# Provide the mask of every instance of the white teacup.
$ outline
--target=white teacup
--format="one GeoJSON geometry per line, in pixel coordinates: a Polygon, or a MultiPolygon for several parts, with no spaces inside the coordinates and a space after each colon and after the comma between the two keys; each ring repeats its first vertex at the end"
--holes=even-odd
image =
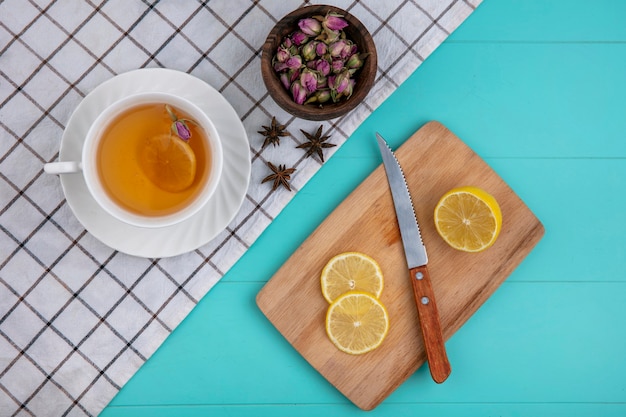
{"type": "Polygon", "coordinates": [[[134,226],[152,228],[169,226],[183,221],[192,216],[205,206],[215,191],[219,182],[222,170],[223,159],[222,146],[218,133],[208,116],[193,103],[181,97],[166,93],[154,92],[146,92],[126,97],[110,105],[99,115],[90,127],[84,142],[80,161],[64,161],[45,164],[44,171],[50,174],[73,174],[82,173],[89,192],[100,207],[118,220],[134,226]],[[103,138],[103,131],[115,120],[117,116],[130,109],[145,104],[167,104],[171,108],[184,113],[195,122],[198,128],[204,130],[204,135],[194,135],[190,140],[205,140],[204,147],[207,153],[203,156],[207,163],[208,174],[203,176],[196,192],[183,207],[172,213],[161,215],[147,215],[130,210],[119,204],[109,195],[98,172],[99,169],[115,169],[111,167],[99,167],[98,149],[103,138]]]}

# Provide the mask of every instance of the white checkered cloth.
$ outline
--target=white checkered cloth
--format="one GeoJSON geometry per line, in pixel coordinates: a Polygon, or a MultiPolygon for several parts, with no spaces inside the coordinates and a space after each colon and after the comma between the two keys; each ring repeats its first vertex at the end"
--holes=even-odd
{"type": "MultiPolygon", "coordinates": [[[[260,50],[268,32],[278,19],[304,3],[297,1],[252,0],[170,1],[108,0],[63,1],[5,0],[0,5],[0,415],[97,415],[207,292],[223,276],[295,194],[322,165],[318,158],[305,158],[302,150],[294,147],[305,139],[297,134],[282,139],[281,146],[261,148],[264,138],[256,132],[274,116],[293,133],[316,130],[320,123],[297,119],[280,110],[269,96],[260,80],[260,50]],[[165,67],[189,73],[214,86],[234,107],[246,129],[250,143],[252,172],[248,194],[236,219],[211,242],[185,255],[160,259],[145,259],[114,251],[91,236],[76,219],[67,204],[57,177],[43,174],[43,164],[57,160],[61,136],[70,115],[83,98],[99,84],[122,72],[145,67],[165,67]],[[259,183],[268,173],[267,160],[296,167],[291,192],[281,188],[271,193],[271,183],[259,183]]],[[[347,116],[323,124],[334,144],[341,145],[365,118],[471,13],[481,0],[339,0],[328,2],[347,10],[361,20],[373,35],[379,53],[377,80],[366,101],[347,116]]],[[[338,148],[329,148],[326,157],[338,148]]]]}

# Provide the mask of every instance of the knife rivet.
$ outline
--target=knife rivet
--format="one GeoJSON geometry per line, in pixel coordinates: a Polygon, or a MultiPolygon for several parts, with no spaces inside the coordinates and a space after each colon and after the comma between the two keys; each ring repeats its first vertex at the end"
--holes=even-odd
{"type": "Polygon", "coordinates": [[[421,298],[421,303],[425,305],[429,303],[429,298],[425,296],[421,298]]]}
{"type": "Polygon", "coordinates": [[[422,280],[424,276],[422,272],[417,272],[416,275],[416,279],[421,280],[422,280]]]}

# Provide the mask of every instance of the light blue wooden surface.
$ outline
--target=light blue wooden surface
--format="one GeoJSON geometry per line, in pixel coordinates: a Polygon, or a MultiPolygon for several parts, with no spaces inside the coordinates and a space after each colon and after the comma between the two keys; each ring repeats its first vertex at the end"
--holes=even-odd
{"type": "Polygon", "coordinates": [[[371,134],[378,129],[396,148],[428,120],[439,119],[488,162],[511,186],[542,221],[547,232],[535,250],[483,306],[447,343],[454,373],[443,385],[435,385],[424,366],[368,416],[626,416],[626,407],[626,57],[626,1],[486,0],[468,20],[365,122],[296,197],[228,274],[199,304],[102,413],[102,417],[151,416],[333,416],[364,415],[325,380],[280,336],[255,305],[255,294],[326,216],[380,163],[371,134]]]}

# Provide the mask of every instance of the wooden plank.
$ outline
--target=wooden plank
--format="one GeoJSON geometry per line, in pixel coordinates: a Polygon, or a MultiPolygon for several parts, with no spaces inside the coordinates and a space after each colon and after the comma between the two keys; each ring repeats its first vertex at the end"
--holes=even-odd
{"type": "Polygon", "coordinates": [[[534,211],[549,232],[540,243],[538,249],[533,252],[522,266],[523,272],[511,279],[528,281],[589,282],[626,281],[626,222],[624,218],[625,197],[619,190],[626,189],[626,159],[505,159],[486,158],[487,162],[493,167],[534,211]]]}
{"type": "MultiPolygon", "coordinates": [[[[300,247],[274,276],[257,296],[257,303],[266,316],[311,365],[360,408],[371,409],[378,405],[426,360],[403,249],[386,177],[381,165],[348,197],[300,247]],[[336,349],[326,336],[323,323],[328,306],[319,289],[319,274],[326,262],[337,253],[354,250],[369,254],[378,260],[385,275],[385,289],[381,297],[389,312],[392,324],[385,343],[375,351],[361,356],[348,355],[336,349]]],[[[430,122],[414,134],[396,153],[404,171],[413,199],[423,238],[429,252],[429,267],[439,308],[444,338],[449,338],[496,289],[530,251],[543,235],[543,226],[507,185],[470,149],[439,122],[430,122]],[[495,246],[476,255],[453,250],[436,234],[431,214],[437,201],[448,190],[459,185],[474,185],[484,188],[498,200],[503,214],[502,231],[495,246]]]]}
{"type": "MultiPolygon", "coordinates": [[[[542,221],[548,232],[539,244],[540,250],[534,250],[520,267],[521,272],[512,276],[513,280],[530,281],[581,282],[626,281],[626,263],[625,248],[626,224],[623,220],[624,195],[614,191],[626,188],[626,159],[611,159],[485,158],[486,162],[502,177],[542,221]],[[577,260],[581,253],[585,254],[586,263],[579,264],[577,260]],[[571,227],[582,223],[585,227],[571,227]]],[[[372,136],[349,144],[326,163],[329,169],[318,173],[246,253],[247,260],[236,265],[224,280],[236,282],[265,282],[348,194],[367,174],[366,170],[378,157],[372,136]],[[371,141],[371,155],[365,155],[363,140],[371,141]],[[346,174],[338,177],[336,171],[340,166],[346,174]]]]}
{"type": "MultiPolygon", "coordinates": [[[[535,404],[531,403],[515,404],[474,403],[443,404],[438,403],[414,404],[400,404],[384,405],[380,407],[380,413],[372,412],[372,415],[401,416],[413,415],[417,416],[442,417],[474,417],[480,415],[495,415],[501,417],[537,416],[564,417],[587,417],[591,416],[614,417],[623,417],[626,413],[626,405],[618,403],[614,404],[535,404]]],[[[249,404],[240,406],[224,405],[209,405],[191,406],[175,405],[162,408],[157,408],[149,406],[109,407],[99,417],[169,417],[173,416],[196,417],[217,416],[242,417],[257,416],[288,417],[317,417],[321,416],[332,417],[362,416],[362,412],[348,405],[324,404],[249,404]]]]}
{"type": "MultiPolygon", "coordinates": [[[[618,330],[626,313],[626,283],[521,283],[508,280],[446,344],[454,366],[450,380],[441,385],[434,384],[426,367],[422,367],[374,411],[372,415],[393,415],[396,406],[405,408],[407,415],[430,404],[442,407],[431,415],[462,415],[463,407],[448,408],[456,403],[477,408],[499,403],[505,411],[523,403],[532,403],[537,413],[522,413],[517,415],[554,415],[551,411],[567,411],[579,407],[596,411],[585,415],[604,415],[602,406],[619,403],[624,407],[626,364],[623,353],[626,349],[623,336],[618,330]]],[[[303,416],[309,407],[319,407],[326,404],[339,415],[363,415],[360,411],[336,390],[298,354],[259,311],[254,301],[262,283],[219,283],[146,364],[121,391],[108,408],[125,409],[105,416],[130,416],[135,408],[154,410],[187,404],[184,409],[205,405],[209,410],[224,404],[234,413],[250,404],[276,411],[291,404],[302,404],[303,416]]],[[[275,415],[269,412],[252,415],[275,415]]]]}
{"type": "Polygon", "coordinates": [[[626,69],[623,56],[626,56],[626,43],[604,44],[458,44],[444,43],[425,61],[407,81],[414,94],[394,94],[376,111],[389,116],[383,120],[371,117],[352,135],[357,138],[361,131],[370,133],[383,126],[389,129],[389,140],[397,145],[428,120],[439,120],[454,132],[463,132],[463,141],[483,158],[500,157],[529,158],[605,158],[626,157],[626,143],[623,139],[623,133],[626,129],[626,118],[619,116],[616,109],[626,109],[626,69]]]}
{"type": "Polygon", "coordinates": [[[445,42],[516,42],[603,42],[622,41],[626,40],[626,26],[623,22],[626,11],[626,3],[620,0],[596,0],[592,2],[584,0],[559,1],[529,0],[518,1],[512,0],[485,0],[462,26],[449,37],[445,42]]]}

